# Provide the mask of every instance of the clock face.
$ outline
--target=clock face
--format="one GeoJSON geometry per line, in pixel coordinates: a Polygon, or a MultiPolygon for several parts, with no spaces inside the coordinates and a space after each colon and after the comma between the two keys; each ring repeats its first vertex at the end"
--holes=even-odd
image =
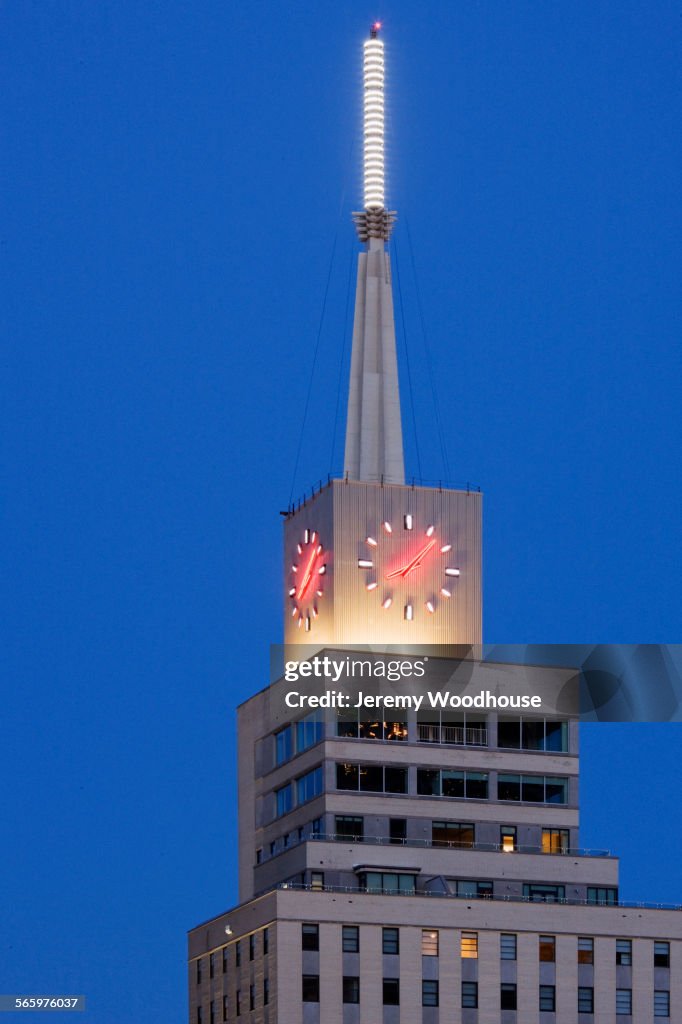
{"type": "Polygon", "coordinates": [[[412,514],[406,513],[399,522],[384,521],[374,535],[365,539],[365,551],[358,561],[358,569],[363,574],[366,590],[376,594],[382,608],[387,611],[396,604],[402,604],[403,619],[411,622],[419,615],[433,615],[453,594],[453,588],[461,572],[452,558],[452,544],[431,523],[420,528],[412,514]],[[422,595],[418,600],[414,597],[415,593],[422,595]]]}
{"type": "Polygon", "coordinates": [[[288,595],[291,607],[291,614],[299,628],[310,631],[317,616],[319,602],[324,595],[324,585],[327,569],[326,554],[317,531],[306,528],[296,547],[296,561],[291,565],[288,595]]]}

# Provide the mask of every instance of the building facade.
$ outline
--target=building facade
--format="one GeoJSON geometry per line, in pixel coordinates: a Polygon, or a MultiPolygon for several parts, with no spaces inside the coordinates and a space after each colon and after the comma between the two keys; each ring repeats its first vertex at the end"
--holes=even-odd
{"type": "MultiPolygon", "coordinates": [[[[238,708],[239,828],[239,905],[189,932],[189,1024],[414,1024],[612,1024],[645,1024],[658,1018],[682,1022],[682,916],[678,910],[623,904],[619,899],[618,860],[607,852],[580,848],[578,720],[574,706],[545,715],[481,710],[378,714],[286,709],[282,679],[238,708]]],[[[284,638],[289,650],[345,655],[354,648],[375,664],[396,650],[435,649],[454,678],[464,670],[469,685],[480,691],[562,693],[572,680],[570,670],[496,665],[449,653],[446,644],[475,648],[481,641],[481,494],[405,484],[389,256],[385,246],[396,216],[384,207],[383,152],[383,47],[375,25],[364,47],[364,210],[354,216],[364,249],[359,258],[344,473],[287,514],[284,526],[284,638]]]]}

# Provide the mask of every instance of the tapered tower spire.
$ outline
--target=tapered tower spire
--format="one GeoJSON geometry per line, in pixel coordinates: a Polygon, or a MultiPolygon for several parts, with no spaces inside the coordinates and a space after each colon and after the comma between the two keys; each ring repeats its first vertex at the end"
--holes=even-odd
{"type": "Polygon", "coordinates": [[[404,466],[390,261],[386,246],[396,214],[385,207],[385,158],[384,43],[379,38],[380,23],[376,22],[363,46],[363,188],[364,210],[353,214],[359,237],[367,249],[359,254],[347,421],[344,471],[348,478],[384,483],[404,483],[404,466]]]}

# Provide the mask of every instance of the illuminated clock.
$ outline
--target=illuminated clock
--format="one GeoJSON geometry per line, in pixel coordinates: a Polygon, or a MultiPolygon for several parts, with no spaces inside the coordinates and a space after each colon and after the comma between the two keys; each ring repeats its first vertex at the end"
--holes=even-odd
{"type": "Polygon", "coordinates": [[[326,555],[318,534],[315,530],[306,529],[296,547],[296,561],[291,565],[288,595],[291,606],[291,615],[296,620],[298,627],[310,632],[313,623],[318,615],[318,603],[324,595],[324,582],[327,570],[326,555]]]}
{"type": "Polygon", "coordinates": [[[453,563],[451,542],[440,536],[434,524],[422,530],[416,528],[414,516],[408,513],[403,516],[401,526],[384,520],[376,536],[365,537],[366,550],[358,560],[358,568],[363,575],[366,591],[375,592],[385,611],[400,601],[403,605],[403,619],[412,622],[419,611],[434,615],[443,602],[452,598],[454,584],[460,575],[460,569],[453,563]]]}

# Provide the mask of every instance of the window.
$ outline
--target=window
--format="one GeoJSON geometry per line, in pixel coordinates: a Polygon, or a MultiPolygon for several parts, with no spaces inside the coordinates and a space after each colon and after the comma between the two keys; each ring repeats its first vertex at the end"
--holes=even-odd
{"type": "Polygon", "coordinates": [[[275,737],[276,761],[276,765],[280,765],[292,757],[292,730],[290,725],[288,725],[278,732],[275,737]]]}
{"type": "Polygon", "coordinates": [[[323,781],[323,768],[319,766],[297,779],[297,804],[302,804],[321,794],[324,788],[323,781]]]}
{"type": "Polygon", "coordinates": [[[214,979],[215,973],[215,953],[211,953],[209,957],[209,977],[214,979]]]}
{"type": "Polygon", "coordinates": [[[555,1012],[555,986],[551,985],[540,985],[539,990],[539,1010],[542,1012],[555,1012]]]}
{"type": "Polygon", "coordinates": [[[438,980],[427,980],[425,978],[422,982],[422,1005],[425,1006],[437,1007],[439,1004],[439,985],[438,980]]]}
{"type": "Polygon", "coordinates": [[[216,1024],[215,1005],[215,1001],[211,999],[209,1006],[209,1024],[216,1024]]]}
{"type": "Polygon", "coordinates": [[[498,747],[543,751],[568,752],[568,722],[537,719],[499,719],[498,724],[498,747]]]}
{"type": "Polygon", "coordinates": [[[516,934],[503,933],[500,937],[500,958],[503,960],[517,960],[517,938],[516,934]]]}
{"type": "Polygon", "coordinates": [[[355,953],[359,952],[359,926],[342,926],[342,952],[355,953]]]}
{"type": "Polygon", "coordinates": [[[503,852],[514,852],[517,848],[517,830],[515,826],[500,826],[500,847],[503,852]]]}
{"type": "Polygon", "coordinates": [[[511,774],[501,772],[498,776],[498,799],[502,801],[520,801],[536,803],[547,803],[566,804],[568,800],[568,779],[559,777],[511,774]]]}
{"type": "Polygon", "coordinates": [[[256,851],[256,861],[257,865],[262,863],[263,855],[263,849],[259,847],[256,851]]]}
{"type": "Polygon", "coordinates": [[[319,1002],[319,975],[304,975],[302,977],[302,1002],[319,1002]]]}
{"type": "Polygon", "coordinates": [[[223,946],[222,953],[222,972],[223,974],[227,973],[228,965],[228,948],[223,946]]]}
{"type": "Polygon", "coordinates": [[[460,848],[472,848],[474,844],[475,832],[474,823],[461,823],[450,821],[432,821],[432,846],[437,847],[460,848]]]}
{"type": "Polygon", "coordinates": [[[342,840],[362,841],[364,833],[364,818],[356,816],[337,816],[335,818],[335,839],[342,840]]]}
{"type": "Polygon", "coordinates": [[[670,1018],[670,991],[658,990],[654,992],[654,1017],[670,1018]]]}
{"type": "Polygon", "coordinates": [[[309,951],[319,951],[319,924],[302,923],[302,949],[309,951]]]}
{"type": "Polygon", "coordinates": [[[255,949],[256,937],[254,933],[249,936],[249,961],[253,961],[255,958],[255,949]]]}
{"type": "Polygon", "coordinates": [[[311,871],[310,878],[310,886],[313,891],[324,891],[324,873],[317,871],[311,871]]]}
{"type": "Polygon", "coordinates": [[[459,745],[486,746],[488,741],[487,734],[487,723],[484,719],[464,715],[458,718],[438,721],[419,721],[417,726],[419,742],[424,742],[459,745]]]}
{"type": "Polygon", "coordinates": [[[337,722],[337,736],[345,738],[373,739],[391,741],[403,741],[407,739],[407,722],[400,722],[363,721],[344,719],[337,722]]]}
{"type": "Polygon", "coordinates": [[[407,769],[403,767],[395,767],[379,765],[369,765],[345,763],[336,763],[337,789],[368,792],[407,793],[407,769]]]}
{"type": "Polygon", "coordinates": [[[429,769],[417,769],[417,791],[419,795],[451,797],[473,799],[488,799],[488,774],[484,772],[429,769]]]}
{"type": "Polygon", "coordinates": [[[517,1010],[517,988],[516,984],[508,983],[502,983],[500,991],[500,1008],[503,1010],[517,1010]]]}
{"type": "Polygon", "coordinates": [[[465,959],[478,959],[478,932],[463,931],[461,938],[461,957],[465,959]]]}
{"type": "Polygon", "coordinates": [[[555,936],[539,935],[539,962],[555,962],[556,958],[555,943],[555,936]]]}
{"type": "Polygon", "coordinates": [[[478,1008],[478,982],[469,982],[463,981],[461,985],[461,1002],[462,1008],[478,1008]]]}
{"type": "Polygon", "coordinates": [[[197,985],[201,984],[202,978],[202,961],[200,957],[196,962],[196,983],[197,985]]]}
{"type": "Polygon", "coordinates": [[[492,898],[493,894],[493,882],[487,880],[483,881],[466,879],[464,880],[450,880],[449,878],[448,883],[454,892],[455,895],[461,898],[468,898],[472,899],[481,898],[492,898]]]}
{"type": "Polygon", "coordinates": [[[594,991],[593,987],[578,987],[578,1013],[594,1014],[594,991]]]}
{"type": "Polygon", "coordinates": [[[275,842],[274,840],[270,842],[269,847],[269,852],[271,857],[275,855],[276,851],[276,840],[275,842]]]}
{"type": "Polygon", "coordinates": [[[608,905],[616,905],[618,902],[618,889],[605,887],[587,887],[587,902],[591,904],[608,905]]]}
{"type": "Polygon", "coordinates": [[[249,990],[249,1008],[252,1012],[255,1008],[255,985],[250,983],[249,990]]]}
{"type": "Polygon", "coordinates": [[[407,823],[406,819],[398,818],[391,818],[389,821],[389,835],[390,843],[394,845],[404,845],[406,838],[407,823]]]}
{"type": "Polygon", "coordinates": [[[358,875],[360,887],[371,893],[396,894],[413,894],[416,890],[416,875],[393,872],[368,872],[358,875]]]}
{"type": "Polygon", "coordinates": [[[263,984],[263,1004],[264,1006],[269,1004],[269,979],[264,977],[263,984]]]}
{"type": "Polygon", "coordinates": [[[315,711],[296,723],[296,740],[297,752],[300,752],[320,742],[324,737],[324,722],[319,719],[319,713],[315,711]]]}
{"type": "Polygon", "coordinates": [[[529,883],[524,883],[523,890],[524,899],[534,902],[556,902],[565,900],[565,887],[562,885],[552,885],[529,883]]]}
{"type": "Polygon", "coordinates": [[[288,783],[276,791],[276,814],[278,818],[292,810],[292,788],[290,783],[288,783]]]}
{"type": "Polygon", "coordinates": [[[626,939],[616,940],[616,964],[623,966],[632,966],[632,941],[626,939]]]}
{"type": "Polygon", "coordinates": [[[391,955],[395,954],[399,954],[399,928],[385,927],[382,930],[382,953],[391,955]]]}
{"type": "Polygon", "coordinates": [[[578,952],[577,959],[579,964],[594,964],[594,940],[590,937],[578,937],[578,952]]]}
{"type": "Polygon", "coordinates": [[[422,935],[421,948],[422,956],[439,956],[439,932],[436,930],[422,930],[422,935]]]}
{"type": "Polygon", "coordinates": [[[616,1015],[632,1015],[632,989],[616,989],[616,1015]]]}
{"type": "Polygon", "coordinates": [[[241,1014],[241,990],[237,989],[235,993],[235,1013],[238,1018],[241,1014]]]}
{"type": "Polygon", "coordinates": [[[268,955],[269,951],[269,930],[267,927],[263,929],[262,935],[262,939],[263,955],[268,955]]]}
{"type": "Polygon", "coordinates": [[[654,966],[668,968],[670,967],[670,943],[666,941],[656,941],[654,944],[654,966]]]}
{"type": "Polygon", "coordinates": [[[222,1015],[223,1022],[228,1021],[229,1009],[228,996],[224,994],[223,998],[222,1015]]]}
{"type": "Polygon", "coordinates": [[[542,830],[541,848],[543,853],[552,854],[565,854],[569,852],[569,829],[557,829],[551,828],[542,830]]]}
{"type": "Polygon", "coordinates": [[[198,1006],[196,1012],[196,1024],[203,1024],[203,1011],[201,1006],[198,1006]]]}
{"type": "Polygon", "coordinates": [[[399,979],[395,978],[383,978],[383,1005],[399,1005],[400,1001],[399,983],[399,979]]]}
{"type": "Polygon", "coordinates": [[[237,941],[235,945],[235,966],[239,967],[241,964],[241,942],[237,941]]]}
{"type": "Polygon", "coordinates": [[[358,976],[344,976],[342,981],[343,1003],[359,1004],[360,1000],[360,982],[358,976]]]}

